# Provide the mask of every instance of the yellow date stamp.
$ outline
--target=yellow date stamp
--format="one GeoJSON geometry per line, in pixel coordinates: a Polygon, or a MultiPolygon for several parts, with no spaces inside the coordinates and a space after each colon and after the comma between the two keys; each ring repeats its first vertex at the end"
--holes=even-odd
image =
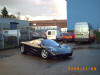
{"type": "Polygon", "coordinates": [[[68,71],[96,71],[96,67],[94,66],[73,66],[75,67],[71,66],[68,66],[68,71]]]}

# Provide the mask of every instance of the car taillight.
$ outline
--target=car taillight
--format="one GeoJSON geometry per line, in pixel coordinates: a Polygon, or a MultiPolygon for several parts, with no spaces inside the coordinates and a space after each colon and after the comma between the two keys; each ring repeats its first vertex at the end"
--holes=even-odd
{"type": "Polygon", "coordinates": [[[94,38],[96,41],[96,34],[94,34],[94,38]]]}
{"type": "Polygon", "coordinates": [[[90,34],[89,33],[88,38],[90,38],[90,34]]]}
{"type": "Polygon", "coordinates": [[[62,38],[65,38],[65,36],[62,36],[62,38]]]}
{"type": "Polygon", "coordinates": [[[55,37],[58,38],[58,36],[55,37]]]}
{"type": "Polygon", "coordinates": [[[72,35],[72,38],[74,38],[74,35],[72,35]]]}
{"type": "Polygon", "coordinates": [[[62,37],[63,39],[63,36],[62,37]]]}

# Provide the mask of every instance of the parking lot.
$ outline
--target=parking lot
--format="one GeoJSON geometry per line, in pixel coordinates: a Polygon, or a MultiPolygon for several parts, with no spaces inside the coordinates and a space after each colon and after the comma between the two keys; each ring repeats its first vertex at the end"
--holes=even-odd
{"type": "Polygon", "coordinates": [[[99,70],[100,64],[100,52],[99,48],[91,48],[94,44],[93,43],[91,47],[90,46],[90,44],[82,44],[78,45],[69,43],[70,46],[73,46],[78,47],[74,49],[73,55],[72,57],[62,58],[52,58],[45,60],[38,56],[30,54],[24,55],[20,53],[20,49],[18,48],[11,49],[5,50],[0,51],[0,75],[100,75],[100,68],[99,70]],[[69,66],[74,67],[80,66],[81,67],[85,66],[90,67],[88,66],[94,67],[94,66],[96,67],[96,71],[84,70],[80,70],[74,71],[76,70],[70,71],[68,69],[69,66]]]}

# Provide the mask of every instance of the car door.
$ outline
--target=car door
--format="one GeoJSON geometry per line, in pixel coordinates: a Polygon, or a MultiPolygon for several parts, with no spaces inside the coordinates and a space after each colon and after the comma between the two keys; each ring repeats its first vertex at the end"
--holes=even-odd
{"type": "Polygon", "coordinates": [[[42,49],[40,45],[41,44],[35,44],[37,43],[33,44],[34,45],[29,47],[31,48],[29,48],[31,52],[31,53],[40,54],[40,53],[42,49]]]}

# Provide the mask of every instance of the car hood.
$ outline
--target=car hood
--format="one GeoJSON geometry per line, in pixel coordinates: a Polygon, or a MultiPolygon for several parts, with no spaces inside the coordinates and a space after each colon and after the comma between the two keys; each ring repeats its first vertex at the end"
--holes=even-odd
{"type": "Polygon", "coordinates": [[[59,45],[61,46],[53,47],[48,46],[50,47],[45,47],[50,49],[47,50],[54,52],[57,52],[61,54],[66,53],[71,53],[72,51],[71,47],[67,46],[59,45]],[[51,49],[53,50],[50,50],[51,49]]]}

